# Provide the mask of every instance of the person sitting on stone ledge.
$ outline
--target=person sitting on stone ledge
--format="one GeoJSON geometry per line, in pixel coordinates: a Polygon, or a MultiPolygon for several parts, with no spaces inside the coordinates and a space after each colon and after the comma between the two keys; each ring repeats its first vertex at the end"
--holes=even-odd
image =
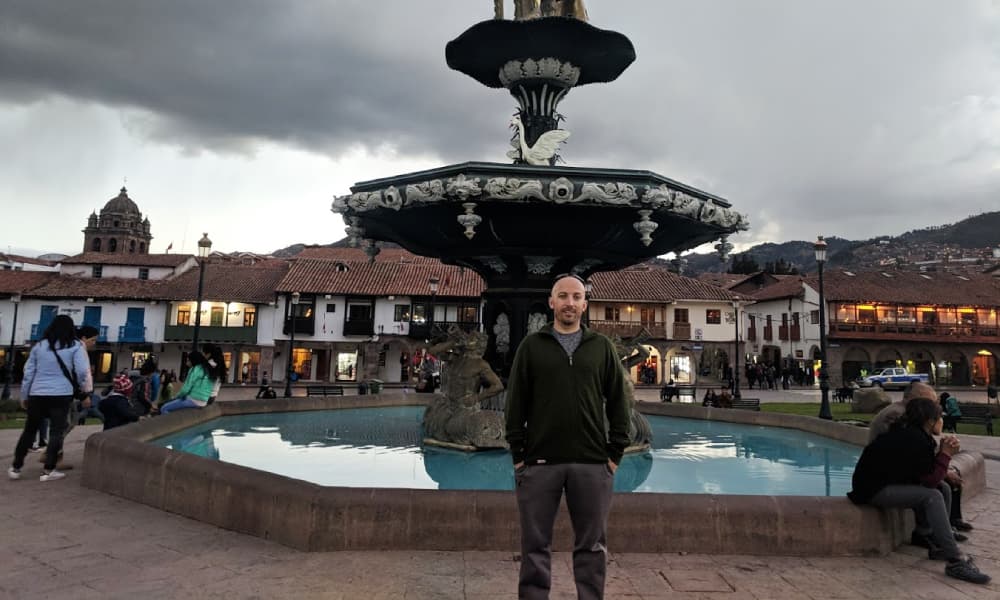
{"type": "MultiPolygon", "coordinates": [[[[907,404],[913,399],[919,397],[938,402],[938,396],[930,385],[920,382],[912,382],[905,389],[901,400],[890,404],[881,410],[874,418],[869,426],[869,433],[868,440],[870,444],[878,437],[888,432],[892,427],[905,413],[907,404]]],[[[956,474],[950,474],[942,481],[937,486],[942,496],[950,507],[950,520],[960,522],[962,531],[968,531],[972,527],[962,519],[961,502],[961,493],[956,496],[953,492],[956,486],[951,481],[957,479],[960,488],[961,475],[956,474]]],[[[931,552],[940,551],[929,535],[929,527],[918,520],[917,525],[911,536],[911,544],[926,548],[931,552]]],[[[953,534],[958,541],[967,541],[966,536],[959,532],[957,527],[953,534]]]]}
{"type": "Polygon", "coordinates": [[[879,436],[863,450],[852,477],[852,491],[847,495],[855,504],[867,504],[881,508],[908,508],[913,510],[918,524],[929,526],[929,536],[935,545],[927,553],[932,560],[947,560],[945,574],[950,577],[978,584],[988,584],[992,578],[978,570],[971,556],[964,556],[958,547],[949,519],[950,492],[945,496],[938,487],[944,479],[952,456],[961,449],[957,438],[950,436],[941,439],[940,450],[935,451],[936,443],[933,436],[940,435],[943,424],[940,407],[935,398],[918,397],[908,400],[903,417],[887,432],[879,436]]]}
{"type": "Polygon", "coordinates": [[[104,430],[110,429],[138,421],[144,413],[142,407],[134,405],[130,400],[134,385],[127,374],[121,373],[113,378],[112,391],[100,401],[99,407],[104,417],[104,430]]]}

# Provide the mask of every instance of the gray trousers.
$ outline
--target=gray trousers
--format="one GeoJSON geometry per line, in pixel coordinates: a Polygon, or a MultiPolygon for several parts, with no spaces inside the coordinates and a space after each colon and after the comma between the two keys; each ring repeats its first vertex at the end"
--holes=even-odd
{"type": "Polygon", "coordinates": [[[914,511],[917,533],[929,533],[933,541],[944,550],[948,559],[960,559],[962,555],[956,543],[950,521],[951,489],[945,481],[937,487],[932,489],[921,485],[888,485],[872,497],[870,504],[882,508],[909,508],[914,511]]]}
{"type": "Polygon", "coordinates": [[[613,488],[613,476],[607,464],[592,464],[571,463],[563,464],[525,466],[516,472],[516,496],[520,515],[521,535],[521,562],[518,591],[519,598],[525,600],[548,599],[551,586],[551,548],[554,523],[562,495],[565,490],[568,510],[574,532],[573,569],[578,598],[585,600],[600,600],[604,595],[607,556],[606,539],[607,522],[613,488]]]}

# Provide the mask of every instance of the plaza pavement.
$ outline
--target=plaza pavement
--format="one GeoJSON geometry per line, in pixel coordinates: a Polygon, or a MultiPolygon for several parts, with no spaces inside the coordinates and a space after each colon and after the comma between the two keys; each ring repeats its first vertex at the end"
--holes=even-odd
{"type": "MultiPolygon", "coordinates": [[[[32,454],[19,481],[0,481],[0,598],[60,599],[135,598],[219,598],[497,600],[516,599],[517,560],[508,552],[356,552],[304,553],[261,539],[231,532],[81,487],[79,469],[69,471],[66,480],[39,483],[40,465],[32,454]]],[[[1000,581],[981,587],[944,577],[943,563],[928,561],[923,549],[905,545],[887,556],[842,558],[647,554],[611,554],[606,598],[661,600],[800,600],[867,599],[1000,600],[1000,581]]],[[[966,517],[976,528],[962,548],[974,555],[982,571],[1000,577],[1000,438],[962,436],[963,447],[992,457],[987,460],[987,490],[964,504],[966,517]]],[[[553,599],[574,599],[570,554],[555,555],[553,599]]],[[[763,401],[818,401],[818,393],[810,390],[744,392],[763,401]]],[[[66,443],[67,462],[81,466],[84,439],[101,428],[90,426],[76,428],[66,443]]],[[[0,464],[9,465],[19,430],[0,430],[0,464]]],[[[249,388],[225,388],[222,399],[234,401],[253,395],[249,388]]],[[[655,400],[655,390],[641,389],[637,395],[641,400],[655,400]]]]}

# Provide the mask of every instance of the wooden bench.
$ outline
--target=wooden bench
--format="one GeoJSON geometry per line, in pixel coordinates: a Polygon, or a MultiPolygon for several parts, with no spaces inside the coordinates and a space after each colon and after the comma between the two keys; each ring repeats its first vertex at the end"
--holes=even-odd
{"type": "Polygon", "coordinates": [[[306,396],[344,396],[344,388],[340,385],[327,386],[319,385],[311,385],[306,387],[306,396]]]}
{"type": "Polygon", "coordinates": [[[694,402],[696,395],[696,387],[693,385],[678,385],[674,387],[676,387],[677,391],[678,401],[683,401],[683,398],[690,398],[689,402],[694,402]]]}
{"type": "Polygon", "coordinates": [[[988,435],[994,435],[993,428],[993,419],[992,410],[989,405],[975,404],[959,404],[962,415],[958,421],[959,423],[968,424],[981,424],[985,426],[988,435]]]}
{"type": "Polygon", "coordinates": [[[731,400],[731,408],[735,409],[756,411],[760,411],[760,399],[754,398],[742,398],[740,399],[735,399],[731,400]]]}
{"type": "Polygon", "coordinates": [[[834,400],[838,402],[842,402],[853,401],[853,397],[854,389],[848,386],[844,386],[836,389],[833,395],[834,400]]]}
{"type": "Polygon", "coordinates": [[[688,402],[693,402],[696,395],[696,389],[694,385],[664,385],[660,391],[660,398],[661,402],[671,402],[673,397],[677,398],[679,402],[684,400],[681,398],[689,398],[688,402]]]}

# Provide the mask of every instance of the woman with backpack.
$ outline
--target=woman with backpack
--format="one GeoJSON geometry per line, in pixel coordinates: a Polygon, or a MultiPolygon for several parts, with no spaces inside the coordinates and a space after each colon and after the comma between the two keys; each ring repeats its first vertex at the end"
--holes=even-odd
{"type": "Polygon", "coordinates": [[[21,388],[21,404],[27,411],[27,419],[16,447],[13,462],[8,471],[8,478],[14,480],[20,479],[25,457],[43,419],[48,418],[50,422],[49,442],[47,446],[43,470],[39,479],[43,482],[57,480],[65,477],[65,473],[55,470],[67,426],[70,407],[76,397],[84,397],[92,391],[93,385],[89,359],[84,345],[77,339],[73,321],[68,315],[57,315],[46,329],[41,340],[32,348],[24,368],[24,375],[21,388]]]}

